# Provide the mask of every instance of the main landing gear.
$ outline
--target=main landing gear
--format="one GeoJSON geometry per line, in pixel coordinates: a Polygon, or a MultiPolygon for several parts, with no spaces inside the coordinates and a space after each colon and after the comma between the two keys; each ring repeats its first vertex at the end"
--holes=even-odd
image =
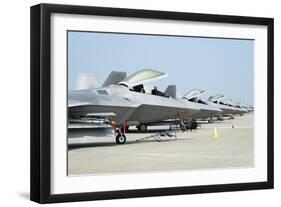
{"type": "Polygon", "coordinates": [[[145,133],[143,132],[147,132],[147,124],[143,123],[139,125],[138,124],[137,128],[140,132],[145,133]]]}
{"type": "Polygon", "coordinates": [[[185,129],[186,130],[192,130],[190,131],[195,130],[198,128],[198,124],[196,120],[186,120],[182,123],[184,123],[185,129]]]}
{"type": "Polygon", "coordinates": [[[208,123],[214,123],[214,120],[212,116],[208,121],[208,123]]]}

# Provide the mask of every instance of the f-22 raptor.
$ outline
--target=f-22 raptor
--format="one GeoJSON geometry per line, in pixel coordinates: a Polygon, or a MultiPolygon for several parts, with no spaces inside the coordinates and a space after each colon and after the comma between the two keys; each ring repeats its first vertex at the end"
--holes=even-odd
{"type": "Polygon", "coordinates": [[[145,91],[144,84],[153,81],[166,77],[166,73],[161,72],[151,69],[143,69],[125,78],[119,75],[110,77],[108,78],[102,87],[82,90],[77,90],[69,91],[68,96],[68,112],[69,120],[86,121],[89,117],[98,122],[103,119],[117,131],[115,138],[117,144],[124,144],[126,140],[125,132],[127,127],[131,125],[140,125],[143,123],[148,123],[171,119],[185,119],[199,112],[200,108],[197,104],[181,99],[176,99],[165,94],[155,88],[150,91],[145,91]]]}

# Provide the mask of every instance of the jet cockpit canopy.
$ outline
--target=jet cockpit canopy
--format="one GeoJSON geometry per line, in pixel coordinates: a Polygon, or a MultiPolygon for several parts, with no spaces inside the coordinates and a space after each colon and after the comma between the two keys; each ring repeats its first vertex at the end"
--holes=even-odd
{"type": "Polygon", "coordinates": [[[162,78],[167,77],[167,74],[163,72],[160,72],[156,70],[150,69],[144,69],[139,71],[138,71],[124,79],[124,80],[118,83],[120,85],[125,85],[129,87],[133,87],[138,85],[150,82],[155,81],[162,78]]]}
{"type": "Polygon", "coordinates": [[[221,94],[216,94],[218,95],[210,96],[208,100],[208,101],[213,102],[217,102],[223,98],[225,96],[221,94]]]}
{"type": "Polygon", "coordinates": [[[194,89],[192,90],[183,96],[184,99],[188,99],[187,100],[196,102],[199,101],[199,97],[205,94],[205,91],[203,90],[198,89],[194,89]]]}

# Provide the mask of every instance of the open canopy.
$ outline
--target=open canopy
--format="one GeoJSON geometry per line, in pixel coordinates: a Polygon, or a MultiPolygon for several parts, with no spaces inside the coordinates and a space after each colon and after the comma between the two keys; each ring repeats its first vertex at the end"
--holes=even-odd
{"type": "Polygon", "coordinates": [[[167,76],[167,74],[162,72],[157,71],[152,69],[145,69],[138,71],[124,79],[123,81],[119,82],[119,84],[124,84],[130,86],[134,86],[140,84],[157,80],[161,78],[163,78],[167,76]]]}
{"type": "Polygon", "coordinates": [[[226,104],[227,104],[235,106],[239,106],[242,104],[240,102],[234,101],[231,99],[227,99],[222,101],[226,104]]]}
{"type": "Polygon", "coordinates": [[[217,101],[225,96],[221,94],[216,94],[218,95],[210,96],[208,100],[212,102],[217,101]]]}
{"type": "Polygon", "coordinates": [[[195,90],[192,90],[183,96],[183,98],[185,98],[189,100],[195,98],[197,98],[205,94],[205,91],[203,90],[197,89],[193,89],[195,90]]]}

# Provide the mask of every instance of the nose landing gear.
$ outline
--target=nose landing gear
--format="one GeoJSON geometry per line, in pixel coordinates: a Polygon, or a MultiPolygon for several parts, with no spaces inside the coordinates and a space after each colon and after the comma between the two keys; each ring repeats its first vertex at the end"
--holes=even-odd
{"type": "Polygon", "coordinates": [[[126,138],[125,134],[121,133],[118,133],[115,139],[117,144],[124,144],[126,142],[126,138]]]}
{"type": "Polygon", "coordinates": [[[116,128],[114,125],[114,130],[115,140],[117,144],[125,144],[126,142],[126,138],[125,133],[128,131],[129,127],[129,126],[125,124],[124,126],[117,129],[116,128]],[[117,136],[116,134],[117,131],[117,136]]]}

